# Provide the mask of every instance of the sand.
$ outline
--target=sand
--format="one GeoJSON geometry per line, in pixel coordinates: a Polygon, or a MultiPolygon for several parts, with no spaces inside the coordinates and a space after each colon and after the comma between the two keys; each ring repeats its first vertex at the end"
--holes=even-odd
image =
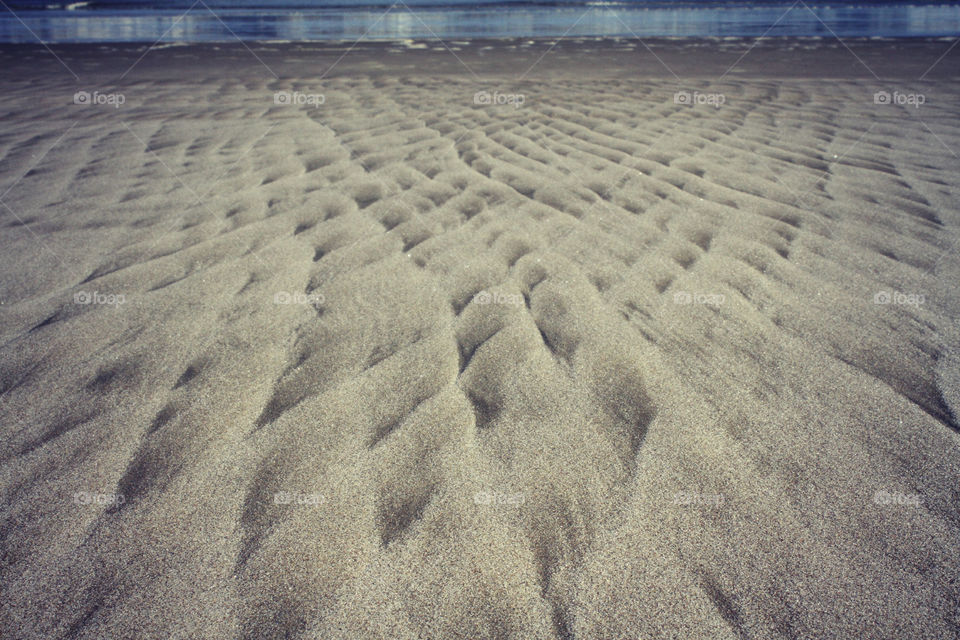
{"type": "Polygon", "coordinates": [[[741,41],[579,42],[405,43],[319,46],[55,47],[62,64],[42,47],[0,47],[0,515],[0,634],[5,638],[960,638],[960,289],[960,75],[950,42],[741,41]]]}

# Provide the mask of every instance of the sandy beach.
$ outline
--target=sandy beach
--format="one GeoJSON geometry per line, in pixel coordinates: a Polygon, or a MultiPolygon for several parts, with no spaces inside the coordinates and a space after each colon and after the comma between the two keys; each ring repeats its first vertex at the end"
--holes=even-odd
{"type": "Polygon", "coordinates": [[[960,638],[960,52],[947,41],[570,40],[317,45],[0,46],[0,636],[11,639],[228,638],[553,639],[960,638]]]}

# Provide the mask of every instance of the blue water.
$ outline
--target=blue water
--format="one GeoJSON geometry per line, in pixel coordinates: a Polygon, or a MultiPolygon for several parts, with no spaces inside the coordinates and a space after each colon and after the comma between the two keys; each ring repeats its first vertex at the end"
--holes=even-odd
{"type": "Polygon", "coordinates": [[[210,42],[282,40],[313,41],[371,39],[468,39],[473,38],[587,36],[662,37],[790,36],[889,37],[960,36],[960,3],[908,4],[897,2],[829,2],[825,0],[774,0],[748,4],[739,1],[697,0],[625,0],[603,1],[567,0],[409,0],[395,4],[381,0],[95,0],[84,2],[65,0],[5,0],[6,8],[0,5],[0,42],[37,42],[60,43],[83,42],[210,42]]]}

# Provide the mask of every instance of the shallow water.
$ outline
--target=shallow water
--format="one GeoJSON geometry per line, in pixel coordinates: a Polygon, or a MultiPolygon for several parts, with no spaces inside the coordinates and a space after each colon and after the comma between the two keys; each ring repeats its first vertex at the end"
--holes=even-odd
{"type": "Polygon", "coordinates": [[[832,3],[828,6],[785,2],[769,3],[761,6],[724,2],[496,2],[415,0],[390,6],[378,0],[334,4],[287,0],[275,3],[262,0],[229,3],[212,1],[204,4],[175,0],[158,8],[151,2],[124,2],[54,3],[21,0],[0,11],[0,42],[156,42],[195,42],[285,40],[305,41],[422,38],[463,39],[468,38],[590,36],[745,36],[904,37],[960,35],[960,4],[916,5],[896,3],[832,3]]]}

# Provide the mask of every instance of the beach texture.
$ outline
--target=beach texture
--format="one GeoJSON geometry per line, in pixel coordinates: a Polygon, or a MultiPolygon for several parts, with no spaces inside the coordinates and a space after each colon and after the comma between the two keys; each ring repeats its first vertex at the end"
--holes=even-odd
{"type": "Polygon", "coordinates": [[[69,72],[41,48],[0,51],[0,452],[0,634],[6,638],[960,638],[960,260],[960,89],[955,52],[921,80],[948,43],[927,43],[902,56],[895,43],[860,44],[857,53],[816,43],[760,47],[770,66],[803,60],[792,75],[766,73],[746,44],[644,47],[625,41],[604,51],[506,45],[400,45],[360,51],[175,47],[152,51],[121,78],[140,53],[80,48],[58,50],[69,72]]]}

